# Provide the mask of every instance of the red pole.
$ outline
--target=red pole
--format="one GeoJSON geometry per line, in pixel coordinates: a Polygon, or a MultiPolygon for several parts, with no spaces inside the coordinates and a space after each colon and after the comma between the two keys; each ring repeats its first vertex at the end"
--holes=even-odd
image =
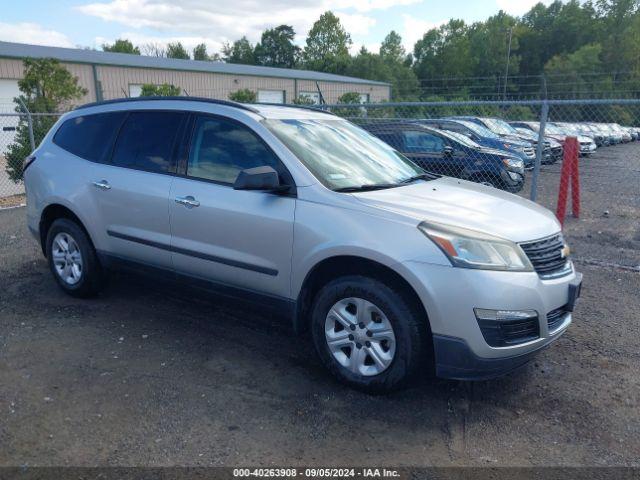
{"type": "Polygon", "coordinates": [[[577,182],[577,175],[574,175],[574,171],[577,171],[578,142],[576,137],[567,137],[564,144],[563,159],[560,178],[559,192],[556,215],[561,224],[563,226],[566,212],[566,206],[568,195],[569,182],[572,181],[572,200],[574,217],[576,215],[576,191],[577,195],[578,214],[579,212],[579,187],[576,189],[573,182],[577,182]]]}
{"type": "Polygon", "coordinates": [[[579,218],[580,210],[580,193],[579,170],[579,145],[576,139],[576,152],[573,158],[573,164],[571,180],[572,204],[572,213],[575,218],[579,218]]]}

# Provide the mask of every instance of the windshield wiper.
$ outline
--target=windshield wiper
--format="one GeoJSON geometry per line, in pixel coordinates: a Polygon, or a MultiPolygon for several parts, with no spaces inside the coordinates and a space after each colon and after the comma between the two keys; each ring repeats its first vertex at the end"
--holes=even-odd
{"type": "Polygon", "coordinates": [[[343,193],[350,192],[360,192],[377,190],[398,187],[400,184],[390,183],[379,183],[375,184],[369,184],[357,186],[342,187],[340,188],[334,189],[334,191],[343,193]]]}
{"type": "Polygon", "coordinates": [[[441,176],[434,174],[430,173],[426,172],[428,173],[424,173],[412,176],[408,178],[401,181],[402,184],[410,183],[417,180],[433,180],[438,178],[441,176]]]}

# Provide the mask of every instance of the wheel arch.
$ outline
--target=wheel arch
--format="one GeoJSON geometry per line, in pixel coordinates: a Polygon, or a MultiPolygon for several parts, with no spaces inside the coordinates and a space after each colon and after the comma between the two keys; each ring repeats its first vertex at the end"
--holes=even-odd
{"type": "Polygon", "coordinates": [[[43,253],[46,258],[46,240],[49,229],[55,220],[62,218],[65,218],[75,222],[84,231],[92,245],[94,245],[91,236],[79,216],[70,208],[60,203],[51,203],[44,208],[41,214],[39,224],[39,229],[40,245],[43,253]]]}
{"type": "Polygon", "coordinates": [[[355,255],[339,255],[323,259],[311,268],[305,277],[297,297],[295,314],[293,319],[295,332],[302,333],[308,331],[310,320],[309,312],[315,296],[320,289],[330,281],[341,276],[352,275],[362,275],[369,276],[385,283],[391,283],[403,296],[416,311],[424,318],[425,332],[431,336],[431,330],[427,310],[413,286],[399,273],[389,266],[368,258],[355,255]]]}

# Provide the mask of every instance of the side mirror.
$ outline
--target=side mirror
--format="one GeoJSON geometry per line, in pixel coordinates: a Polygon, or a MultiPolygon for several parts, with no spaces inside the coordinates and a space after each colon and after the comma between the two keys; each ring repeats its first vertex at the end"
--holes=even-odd
{"type": "Polygon", "coordinates": [[[447,156],[452,156],[454,152],[454,149],[450,146],[445,146],[444,149],[444,155],[447,156]]]}
{"type": "Polygon", "coordinates": [[[271,191],[269,192],[283,191],[289,188],[280,184],[278,174],[271,166],[262,166],[243,170],[239,173],[234,183],[233,189],[238,190],[271,191]]]}

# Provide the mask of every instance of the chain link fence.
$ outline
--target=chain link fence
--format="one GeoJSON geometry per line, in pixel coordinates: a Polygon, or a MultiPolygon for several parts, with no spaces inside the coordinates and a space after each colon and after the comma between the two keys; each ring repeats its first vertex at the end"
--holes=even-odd
{"type": "MultiPolygon", "coordinates": [[[[561,191],[569,193],[580,185],[584,209],[602,208],[607,211],[605,200],[612,197],[637,199],[640,180],[640,100],[553,100],[327,104],[318,107],[353,121],[427,170],[439,174],[471,181],[507,191],[535,201],[555,211],[561,191]],[[569,153],[572,137],[577,141],[576,163],[581,181],[571,184],[574,170],[566,168],[563,176],[563,163],[572,159],[569,153]]],[[[0,100],[0,201],[25,192],[19,173],[20,164],[60,115],[31,112],[13,102],[0,100]],[[16,145],[27,146],[21,150],[16,145]]]]}
{"type": "Polygon", "coordinates": [[[558,207],[558,195],[564,190],[571,201],[571,185],[575,164],[581,180],[572,184],[576,191],[582,185],[583,206],[588,209],[595,195],[603,199],[612,196],[637,195],[640,179],[640,100],[557,100],[391,103],[352,105],[333,104],[322,107],[361,126],[429,171],[492,186],[533,200],[555,211],[558,207]],[[572,140],[577,142],[576,154],[571,156],[570,147],[572,140]],[[566,172],[562,176],[563,162],[569,162],[566,172]]]}
{"type": "Polygon", "coordinates": [[[24,187],[22,180],[22,162],[36,147],[62,113],[53,113],[30,112],[23,103],[16,99],[0,98],[0,207],[18,204],[23,201],[24,187]]]}

